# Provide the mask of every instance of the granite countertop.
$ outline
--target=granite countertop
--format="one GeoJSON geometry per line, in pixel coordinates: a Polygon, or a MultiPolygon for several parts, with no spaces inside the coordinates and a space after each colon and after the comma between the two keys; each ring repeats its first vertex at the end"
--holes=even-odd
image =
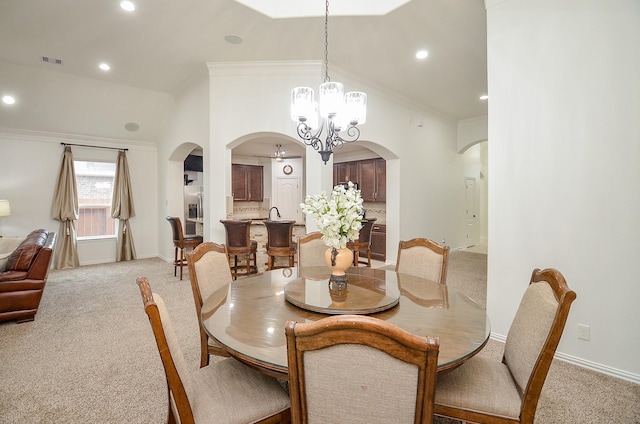
{"type": "MultiPolygon", "coordinates": [[[[264,221],[268,220],[268,218],[245,218],[247,219],[251,219],[252,221],[251,225],[259,225],[263,224],[264,221]]],[[[305,226],[305,223],[303,222],[297,222],[293,225],[296,226],[305,226]]],[[[278,221],[285,221],[288,219],[275,219],[278,221]]]]}

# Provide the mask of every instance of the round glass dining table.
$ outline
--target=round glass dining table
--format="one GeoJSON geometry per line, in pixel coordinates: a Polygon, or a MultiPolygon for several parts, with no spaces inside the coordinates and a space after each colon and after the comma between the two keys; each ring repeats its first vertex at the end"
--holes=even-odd
{"type": "Polygon", "coordinates": [[[347,270],[348,280],[346,288],[336,288],[330,280],[330,271],[328,267],[280,268],[234,281],[216,291],[203,302],[202,320],[205,331],[228,351],[233,357],[262,372],[286,380],[288,375],[285,327],[287,321],[312,322],[334,314],[365,314],[387,321],[415,335],[440,337],[438,372],[455,368],[479,352],[487,342],[490,334],[490,322],[484,308],[462,293],[435,282],[390,270],[354,267],[347,270]]]}

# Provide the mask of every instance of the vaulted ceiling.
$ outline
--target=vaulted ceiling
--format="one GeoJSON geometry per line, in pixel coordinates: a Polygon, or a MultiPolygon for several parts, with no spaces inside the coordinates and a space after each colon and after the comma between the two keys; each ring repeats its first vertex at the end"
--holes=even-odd
{"type": "MultiPolygon", "coordinates": [[[[288,60],[324,60],[324,16],[274,19],[233,0],[135,0],[137,11],[128,14],[119,7],[119,0],[86,1],[68,0],[9,0],[0,2],[0,68],[3,62],[55,71],[175,95],[209,62],[288,60]],[[97,69],[100,62],[108,62],[111,66],[109,73],[97,69]],[[231,34],[243,40],[238,45],[224,39],[231,34]],[[59,65],[43,62],[43,56],[63,61],[59,65]]],[[[332,16],[330,4],[329,33],[329,63],[377,87],[457,120],[487,115],[487,102],[478,98],[487,92],[486,47],[486,16],[483,0],[412,0],[383,16],[332,16]],[[423,60],[416,59],[415,52],[421,49],[428,49],[429,57],[423,60]]],[[[11,89],[9,81],[0,81],[0,93],[11,89]]],[[[338,4],[346,0],[333,0],[338,4]]]]}

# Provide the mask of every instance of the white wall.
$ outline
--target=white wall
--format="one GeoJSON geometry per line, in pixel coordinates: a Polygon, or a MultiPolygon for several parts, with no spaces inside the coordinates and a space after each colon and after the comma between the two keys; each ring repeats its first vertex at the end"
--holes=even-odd
{"type": "Polygon", "coordinates": [[[182,216],[184,205],[183,177],[184,173],[184,160],[194,148],[199,147],[203,148],[203,190],[205,194],[203,198],[205,215],[203,232],[205,240],[210,240],[209,234],[210,224],[209,220],[212,198],[207,194],[211,183],[210,175],[211,171],[209,160],[211,153],[208,145],[209,133],[209,103],[208,90],[209,84],[205,66],[203,63],[202,74],[195,77],[185,89],[181,96],[174,99],[173,107],[169,115],[158,146],[158,172],[159,196],[157,205],[158,223],[157,230],[159,243],[158,248],[159,256],[164,259],[173,261],[173,246],[171,229],[165,218],[169,216],[182,216]]]}
{"type": "MultiPolygon", "coordinates": [[[[129,166],[136,216],[130,220],[135,247],[138,258],[156,257],[158,244],[156,228],[157,218],[157,185],[156,181],[157,169],[157,157],[156,148],[154,144],[117,140],[95,139],[90,137],[0,129],[0,197],[11,201],[11,216],[1,218],[0,227],[4,236],[14,237],[25,236],[34,229],[43,228],[58,232],[60,223],[51,218],[53,196],[62,159],[63,149],[61,142],[128,148],[127,157],[129,166]]],[[[116,240],[114,238],[99,240],[82,240],[78,242],[78,254],[81,265],[110,262],[115,262],[116,240]]],[[[73,146],[72,150],[75,160],[116,160],[118,151],[73,146]]]]}
{"type": "Polygon", "coordinates": [[[495,335],[505,336],[534,267],[554,267],[561,271],[577,294],[559,348],[560,356],[623,377],[640,381],[640,328],[640,287],[638,283],[640,243],[640,191],[637,187],[640,176],[640,58],[640,3],[636,0],[599,0],[569,1],[547,0],[488,1],[489,141],[489,235],[488,310],[495,335]],[[591,341],[578,340],[577,324],[591,326],[591,341]]]}
{"type": "MultiPolygon", "coordinates": [[[[368,122],[362,126],[361,142],[387,160],[387,251],[390,261],[395,261],[398,239],[417,237],[444,238],[454,248],[465,245],[464,161],[456,148],[456,122],[389,96],[342,72],[333,70],[333,80],[344,82],[346,90],[361,89],[368,93],[368,122]],[[419,121],[424,123],[422,127],[415,125],[419,121]]],[[[267,63],[245,63],[209,64],[211,83],[211,138],[210,147],[215,154],[210,155],[210,166],[217,171],[208,177],[224,184],[221,188],[211,185],[211,201],[220,207],[211,219],[216,221],[224,217],[223,199],[230,194],[230,155],[227,149],[235,146],[249,135],[262,132],[280,133],[296,138],[295,123],[291,121],[288,112],[291,88],[301,85],[316,87],[320,84],[322,75],[321,62],[271,62],[267,63]]],[[[305,192],[312,193],[332,189],[332,163],[325,166],[313,149],[307,148],[305,192]]],[[[224,234],[222,226],[216,231],[212,223],[212,238],[221,239],[224,234]]]]}

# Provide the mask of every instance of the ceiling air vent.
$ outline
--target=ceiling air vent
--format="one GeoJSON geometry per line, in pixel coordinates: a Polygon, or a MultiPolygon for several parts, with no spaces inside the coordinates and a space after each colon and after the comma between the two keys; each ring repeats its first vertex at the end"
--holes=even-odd
{"type": "Polygon", "coordinates": [[[42,60],[43,62],[58,65],[62,65],[62,61],[63,60],[54,58],[43,56],[42,55],[42,60]]]}

